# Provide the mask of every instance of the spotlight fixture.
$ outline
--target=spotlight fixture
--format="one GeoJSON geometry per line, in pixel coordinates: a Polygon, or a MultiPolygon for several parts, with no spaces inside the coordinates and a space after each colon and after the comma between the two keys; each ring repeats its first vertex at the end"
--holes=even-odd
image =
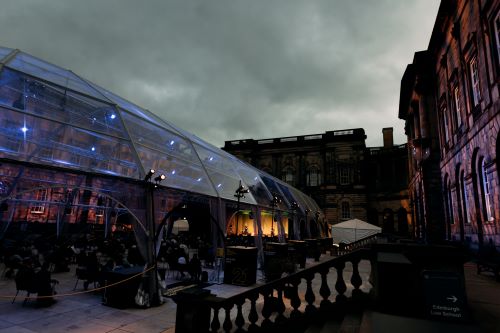
{"type": "Polygon", "coordinates": [[[158,183],[164,180],[166,177],[164,174],[162,174],[158,176],[153,179],[158,183]]]}
{"type": "Polygon", "coordinates": [[[154,173],[155,173],[155,170],[154,169],[150,169],[146,175],[144,179],[144,181],[149,181],[154,173]]]}

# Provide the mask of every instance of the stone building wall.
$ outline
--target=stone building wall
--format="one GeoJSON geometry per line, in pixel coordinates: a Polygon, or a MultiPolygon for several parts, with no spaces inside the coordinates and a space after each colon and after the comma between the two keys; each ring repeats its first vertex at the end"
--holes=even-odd
{"type": "Polygon", "coordinates": [[[410,193],[422,192],[422,186],[440,183],[441,200],[439,205],[432,199],[419,213],[414,207],[414,217],[424,219],[437,211],[442,212],[444,237],[448,239],[462,241],[474,248],[490,242],[500,246],[500,220],[498,152],[500,114],[499,109],[500,55],[500,2],[496,0],[442,0],[427,51],[415,53],[425,53],[432,68],[419,71],[409,65],[402,81],[402,100],[414,104],[415,96],[409,97],[405,91],[417,91],[418,83],[405,82],[406,74],[414,71],[413,76],[417,82],[419,76],[431,76],[427,83],[433,89],[424,94],[432,99],[428,105],[417,105],[417,111],[438,120],[430,123],[417,122],[411,116],[414,111],[400,107],[400,117],[406,120],[409,143],[415,142],[419,145],[422,138],[433,137],[432,146],[435,161],[429,164],[440,167],[427,173],[427,183],[419,181],[417,163],[412,162],[412,179],[410,193]]]}

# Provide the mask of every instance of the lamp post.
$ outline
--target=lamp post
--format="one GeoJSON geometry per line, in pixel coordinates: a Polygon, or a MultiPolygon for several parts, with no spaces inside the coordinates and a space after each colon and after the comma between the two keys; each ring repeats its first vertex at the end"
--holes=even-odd
{"type": "Polygon", "coordinates": [[[306,208],[305,211],[305,218],[307,233],[307,237],[309,238],[311,237],[310,226],[308,219],[308,215],[311,211],[310,209],[306,208]]]}
{"type": "Polygon", "coordinates": [[[152,178],[155,172],[155,169],[150,169],[146,175],[144,179],[146,190],[146,213],[148,224],[149,236],[148,234],[149,242],[148,246],[151,250],[152,247],[152,260],[154,265],[152,282],[149,290],[150,298],[153,303],[159,303],[160,299],[158,294],[157,265],[157,253],[156,255],[157,247],[155,215],[154,194],[154,189],[167,177],[163,174],[159,175],[153,179],[152,178]]]}
{"type": "MultiPolygon", "coordinates": [[[[293,239],[298,239],[296,233],[297,228],[296,227],[295,222],[296,212],[299,208],[299,204],[295,201],[294,200],[291,204],[292,218],[292,222],[291,224],[293,229],[293,233],[288,232],[290,236],[293,235],[293,239]]],[[[299,228],[300,230],[300,225],[299,228]]]]}
{"type": "Polygon", "coordinates": [[[239,186],[236,190],[234,195],[237,199],[237,204],[236,223],[236,227],[235,232],[236,230],[236,235],[238,235],[238,228],[240,209],[240,200],[245,197],[245,193],[249,193],[249,189],[247,188],[243,185],[241,179],[239,182],[239,186]]]}
{"type": "Polygon", "coordinates": [[[280,202],[281,204],[281,200],[277,193],[273,192],[272,195],[272,199],[271,203],[272,209],[272,216],[271,233],[271,237],[274,237],[274,223],[275,217],[274,215],[275,207],[277,207],[280,202]]]}
{"type": "Polygon", "coordinates": [[[319,232],[322,228],[319,223],[320,212],[318,211],[315,212],[316,227],[316,229],[317,227],[319,232]]]}

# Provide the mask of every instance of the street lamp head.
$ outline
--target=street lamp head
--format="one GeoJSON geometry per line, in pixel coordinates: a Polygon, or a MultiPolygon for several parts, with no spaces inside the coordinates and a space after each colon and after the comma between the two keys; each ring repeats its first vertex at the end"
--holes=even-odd
{"type": "Polygon", "coordinates": [[[412,140],[410,144],[411,150],[413,157],[417,162],[419,164],[420,164],[430,156],[430,142],[428,138],[420,138],[420,137],[412,140]]]}
{"type": "Polygon", "coordinates": [[[239,186],[236,190],[234,196],[239,199],[238,200],[245,197],[245,195],[243,194],[249,193],[249,189],[244,186],[240,179],[239,186]]]}
{"type": "Polygon", "coordinates": [[[146,175],[145,176],[144,181],[149,181],[154,173],[155,173],[155,170],[154,169],[150,169],[146,175]]]}
{"type": "Polygon", "coordinates": [[[158,176],[153,179],[158,183],[164,180],[166,177],[164,174],[162,174],[158,176]]]}

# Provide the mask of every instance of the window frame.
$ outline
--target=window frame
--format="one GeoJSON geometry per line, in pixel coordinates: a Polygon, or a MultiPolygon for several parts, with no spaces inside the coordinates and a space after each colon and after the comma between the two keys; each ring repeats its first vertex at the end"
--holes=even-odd
{"type": "Polygon", "coordinates": [[[491,183],[488,177],[488,173],[486,169],[486,164],[484,158],[482,158],[479,166],[480,168],[480,179],[479,179],[481,186],[481,194],[483,206],[482,205],[483,216],[486,222],[494,222],[494,209],[492,204],[492,200],[490,188],[491,183]]]}
{"type": "Polygon", "coordinates": [[[320,186],[321,184],[321,174],[320,169],[316,166],[312,166],[307,170],[306,177],[306,182],[307,186],[312,187],[320,186]]]}
{"type": "Polygon", "coordinates": [[[347,166],[341,166],[339,169],[339,181],[340,185],[346,185],[350,184],[350,168],[347,166]]]}
{"type": "Polygon", "coordinates": [[[292,167],[288,166],[284,168],[282,172],[282,177],[281,177],[283,181],[291,185],[294,185],[295,183],[295,173],[292,167]]]}
{"type": "Polygon", "coordinates": [[[347,201],[342,201],[341,204],[341,220],[348,220],[352,218],[350,203],[347,201]]]}
{"type": "Polygon", "coordinates": [[[469,80],[471,91],[471,95],[472,99],[471,100],[473,109],[479,108],[482,100],[481,87],[479,71],[479,66],[477,54],[473,54],[468,63],[469,76],[469,80]]]}
{"type": "Polygon", "coordinates": [[[457,129],[458,131],[463,124],[462,113],[463,108],[461,100],[460,89],[458,83],[453,87],[453,96],[454,106],[456,115],[456,123],[457,129]]]}
{"type": "Polygon", "coordinates": [[[30,209],[30,213],[35,214],[43,214],[45,211],[45,203],[39,203],[42,202],[46,202],[48,198],[48,189],[46,188],[41,188],[36,191],[35,200],[40,201],[33,205],[32,205],[30,209]]]}
{"type": "Polygon", "coordinates": [[[471,224],[470,213],[470,208],[468,198],[468,192],[466,183],[465,178],[465,171],[460,172],[460,182],[462,198],[463,205],[462,206],[464,220],[464,224],[471,224]]]}
{"type": "Polygon", "coordinates": [[[491,46],[492,55],[492,59],[494,59],[497,78],[500,78],[500,9],[495,14],[491,16],[490,23],[491,34],[494,36],[491,40],[492,45],[491,46]]]}

